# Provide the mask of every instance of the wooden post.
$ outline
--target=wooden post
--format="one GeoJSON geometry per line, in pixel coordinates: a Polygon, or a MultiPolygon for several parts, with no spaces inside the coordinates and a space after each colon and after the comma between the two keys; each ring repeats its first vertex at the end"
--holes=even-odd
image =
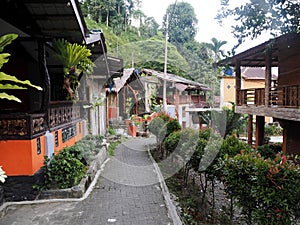
{"type": "Polygon", "coordinates": [[[264,133],[265,117],[263,116],[256,116],[256,149],[258,146],[262,146],[264,143],[264,133]]]}
{"type": "Polygon", "coordinates": [[[269,107],[270,97],[270,90],[271,86],[272,72],[271,70],[272,66],[272,50],[271,46],[267,46],[266,53],[266,60],[265,77],[265,107],[269,107]]]}
{"type": "Polygon", "coordinates": [[[253,136],[253,115],[248,115],[248,143],[251,147],[252,146],[253,136]]]}
{"type": "Polygon", "coordinates": [[[236,100],[235,98],[236,105],[240,105],[238,104],[239,102],[239,92],[241,89],[241,74],[240,61],[237,61],[235,70],[236,74],[235,84],[236,88],[236,100]]]}
{"type": "Polygon", "coordinates": [[[46,64],[46,53],[45,46],[43,42],[44,41],[38,41],[38,57],[39,67],[39,71],[42,77],[43,81],[42,80],[43,86],[42,84],[43,92],[43,97],[41,107],[41,111],[45,113],[46,125],[47,126],[46,129],[50,128],[49,127],[49,113],[48,111],[50,107],[50,86],[51,88],[50,82],[50,78],[46,64]]]}

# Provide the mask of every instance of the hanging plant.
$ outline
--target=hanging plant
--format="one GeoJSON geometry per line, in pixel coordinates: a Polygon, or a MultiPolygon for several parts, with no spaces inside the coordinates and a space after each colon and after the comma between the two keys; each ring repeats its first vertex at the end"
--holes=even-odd
{"type": "Polygon", "coordinates": [[[63,66],[64,78],[64,88],[68,91],[69,97],[73,100],[78,100],[78,95],[77,90],[80,84],[80,79],[83,73],[87,74],[91,74],[93,71],[94,64],[90,58],[92,52],[85,46],[74,43],[72,44],[67,41],[63,39],[58,39],[53,42],[53,47],[57,54],[55,56],[57,60],[61,62],[63,66]]]}
{"type": "MultiPolygon", "coordinates": [[[[17,77],[9,75],[1,71],[0,72],[0,99],[4,99],[11,100],[19,102],[21,102],[21,100],[15,96],[14,95],[10,95],[5,92],[1,92],[1,90],[10,90],[15,89],[13,90],[22,89],[27,89],[28,86],[35,88],[38,90],[42,90],[42,88],[38,86],[34,85],[28,80],[23,81],[18,79],[17,77]]],[[[16,34],[7,34],[0,37],[0,69],[1,69],[3,65],[9,61],[8,57],[11,55],[8,53],[2,53],[4,49],[4,47],[10,44],[14,40],[19,36],[16,34]]]]}

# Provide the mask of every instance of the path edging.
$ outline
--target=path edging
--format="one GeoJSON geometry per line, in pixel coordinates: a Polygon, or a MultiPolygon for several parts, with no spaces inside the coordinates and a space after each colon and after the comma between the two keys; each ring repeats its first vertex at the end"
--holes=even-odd
{"type": "Polygon", "coordinates": [[[183,224],[177,212],[176,208],[171,199],[170,195],[169,190],[165,182],[162,174],[158,165],[152,156],[150,150],[149,146],[148,148],[148,153],[151,160],[154,166],[156,172],[159,179],[160,184],[162,191],[166,204],[169,216],[171,219],[173,223],[173,225],[181,225],[183,224]]]}

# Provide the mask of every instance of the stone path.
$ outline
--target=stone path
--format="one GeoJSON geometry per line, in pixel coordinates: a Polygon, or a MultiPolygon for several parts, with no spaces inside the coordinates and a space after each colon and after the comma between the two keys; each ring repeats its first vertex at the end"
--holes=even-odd
{"type": "Polygon", "coordinates": [[[6,215],[0,219],[0,225],[47,225],[98,225],[114,224],[123,225],[161,225],[174,224],[168,215],[168,210],[155,168],[149,156],[145,146],[153,141],[153,139],[148,139],[136,138],[122,144],[117,149],[114,156],[108,161],[91,194],[85,199],[81,201],[75,201],[49,202],[41,204],[13,205],[8,207],[6,215]]]}

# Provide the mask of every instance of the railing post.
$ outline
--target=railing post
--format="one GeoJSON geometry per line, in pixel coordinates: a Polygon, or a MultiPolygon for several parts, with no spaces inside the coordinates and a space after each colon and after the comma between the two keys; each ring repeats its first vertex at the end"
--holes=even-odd
{"type": "Polygon", "coordinates": [[[265,78],[265,107],[269,107],[270,97],[270,92],[271,84],[272,74],[271,70],[272,64],[272,47],[271,45],[267,45],[266,50],[266,61],[265,78]]]}
{"type": "Polygon", "coordinates": [[[243,93],[240,93],[241,87],[241,74],[240,61],[237,61],[235,70],[236,74],[235,84],[236,88],[236,102],[239,103],[241,101],[245,101],[241,99],[239,99],[239,95],[243,93]]]}

